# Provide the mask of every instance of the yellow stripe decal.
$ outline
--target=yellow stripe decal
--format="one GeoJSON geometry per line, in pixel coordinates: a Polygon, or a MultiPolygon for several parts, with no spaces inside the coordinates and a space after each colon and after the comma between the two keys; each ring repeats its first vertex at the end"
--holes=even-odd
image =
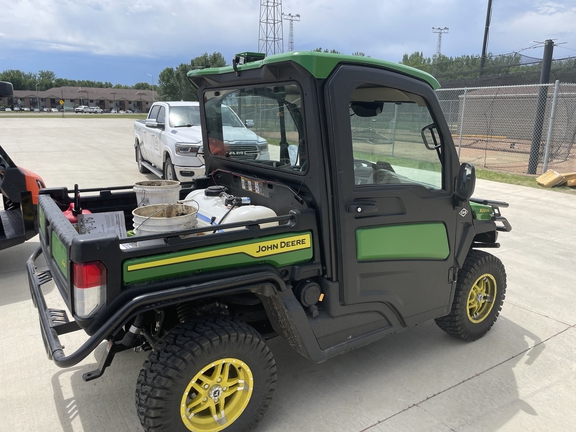
{"type": "Polygon", "coordinates": [[[193,261],[242,253],[246,254],[255,258],[265,257],[282,253],[311,248],[311,235],[308,233],[295,236],[241,245],[238,246],[214,250],[158,260],[145,263],[129,265],[127,269],[128,272],[193,261]]]}

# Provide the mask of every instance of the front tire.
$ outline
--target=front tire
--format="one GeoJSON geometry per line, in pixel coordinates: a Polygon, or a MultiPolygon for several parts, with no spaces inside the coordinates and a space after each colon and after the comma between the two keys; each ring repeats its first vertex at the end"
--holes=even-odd
{"type": "Polygon", "coordinates": [[[164,165],[164,180],[177,180],[175,170],[173,165],[169,156],[167,156],[164,165]]]}
{"type": "Polygon", "coordinates": [[[493,255],[482,251],[472,250],[468,255],[462,268],[458,274],[457,286],[451,311],[448,315],[435,320],[437,325],[448,334],[455,336],[466,341],[474,341],[485,335],[491,328],[497,319],[505,297],[506,285],[506,275],[504,267],[501,261],[493,255]]]}
{"type": "Polygon", "coordinates": [[[144,364],[139,376],[136,389],[136,403],[139,417],[145,431],[196,432],[219,431],[229,428],[235,431],[249,431],[262,419],[270,403],[276,383],[276,366],[271,352],[261,336],[253,328],[242,322],[223,317],[203,317],[177,326],[166,336],[144,364]]]}

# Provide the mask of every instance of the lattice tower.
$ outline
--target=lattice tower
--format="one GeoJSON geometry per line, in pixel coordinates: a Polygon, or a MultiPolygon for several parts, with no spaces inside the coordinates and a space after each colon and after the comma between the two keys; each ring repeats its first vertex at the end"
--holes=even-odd
{"type": "Polygon", "coordinates": [[[261,0],[260,11],[259,42],[258,47],[258,51],[266,54],[267,55],[276,54],[284,52],[283,43],[282,9],[282,0],[261,0]]]}

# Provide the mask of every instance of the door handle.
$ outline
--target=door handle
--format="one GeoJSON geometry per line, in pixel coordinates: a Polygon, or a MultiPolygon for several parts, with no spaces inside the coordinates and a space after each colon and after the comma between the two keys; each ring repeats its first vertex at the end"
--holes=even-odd
{"type": "Polygon", "coordinates": [[[360,214],[373,213],[378,211],[378,206],[373,202],[367,201],[365,202],[357,202],[351,203],[347,205],[347,212],[356,214],[360,214]]]}

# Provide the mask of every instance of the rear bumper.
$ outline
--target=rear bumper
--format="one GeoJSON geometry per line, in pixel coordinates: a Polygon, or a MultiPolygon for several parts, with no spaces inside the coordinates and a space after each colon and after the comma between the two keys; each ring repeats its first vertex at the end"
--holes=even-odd
{"type": "Polygon", "coordinates": [[[275,271],[260,269],[253,271],[246,270],[242,273],[233,270],[220,272],[222,277],[215,280],[210,280],[198,283],[189,283],[179,286],[158,284],[157,290],[137,295],[111,314],[83,344],[71,354],[66,355],[59,336],[66,333],[81,330],[78,324],[74,321],[69,322],[65,311],[48,308],[41,286],[53,280],[49,270],[38,272],[35,262],[43,252],[40,246],[30,257],[27,262],[27,271],[30,291],[32,300],[38,311],[42,335],[48,357],[53,360],[56,365],[63,368],[71,367],[83,360],[91,353],[105,340],[111,340],[114,332],[122,327],[138,314],[151,310],[211,295],[227,295],[250,291],[256,293],[263,291],[276,292],[277,287],[285,286],[283,280],[275,271]]]}

